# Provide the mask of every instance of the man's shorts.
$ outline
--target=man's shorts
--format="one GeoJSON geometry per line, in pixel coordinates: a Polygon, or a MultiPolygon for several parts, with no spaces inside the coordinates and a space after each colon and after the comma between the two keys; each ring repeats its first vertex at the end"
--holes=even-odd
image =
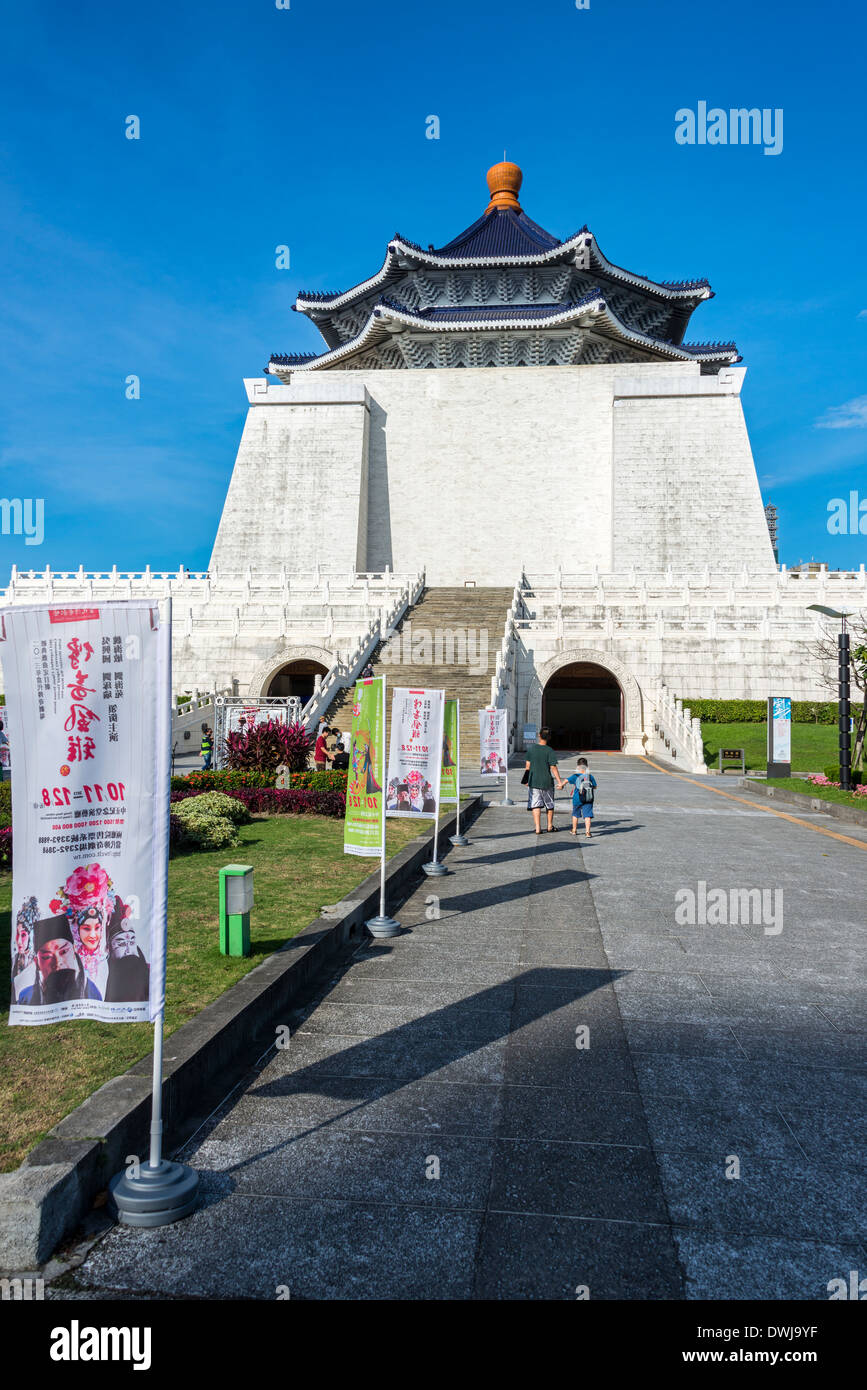
{"type": "Polygon", "coordinates": [[[553,789],[547,790],[533,789],[531,795],[531,809],[537,809],[554,810],[554,794],[553,789]]]}

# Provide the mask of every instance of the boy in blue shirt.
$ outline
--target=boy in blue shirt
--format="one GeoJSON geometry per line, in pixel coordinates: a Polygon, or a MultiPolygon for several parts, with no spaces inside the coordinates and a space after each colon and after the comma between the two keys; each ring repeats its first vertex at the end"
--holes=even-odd
{"type": "Polygon", "coordinates": [[[589,772],[587,761],[584,757],[577,759],[577,771],[564,780],[573,786],[572,815],[572,836],[577,835],[578,819],[583,817],[585,825],[585,838],[591,838],[591,823],[594,813],[593,809],[594,795],[597,784],[595,779],[589,772]]]}

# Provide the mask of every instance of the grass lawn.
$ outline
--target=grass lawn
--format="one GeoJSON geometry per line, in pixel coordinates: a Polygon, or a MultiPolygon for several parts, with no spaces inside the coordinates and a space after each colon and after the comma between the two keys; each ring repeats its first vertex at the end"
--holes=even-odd
{"type": "MultiPolygon", "coordinates": [[[[182,1025],[316,917],[323,905],[336,902],[375,869],[379,861],[342,854],[344,820],[307,816],[273,816],[239,827],[239,844],[234,848],[178,856],[170,860],[165,1034],[182,1025]],[[251,863],[255,869],[255,902],[251,914],[251,957],[238,959],[220,955],[218,945],[217,869],[230,862],[251,863]]],[[[114,1025],[87,1020],[62,1025],[8,1028],[8,994],[0,1021],[0,1171],[14,1169],[42,1136],[105,1081],[119,1074],[153,1049],[151,1024],[114,1025]]],[[[390,818],[387,823],[387,850],[389,858],[430,824],[390,818]]],[[[11,927],[12,874],[0,872],[0,938],[9,944],[11,927]]]]}
{"type": "Polygon", "coordinates": [[[765,780],[765,785],[794,791],[803,795],[836,802],[840,804],[856,807],[867,813],[867,795],[856,796],[839,788],[818,786],[809,783],[797,778],[782,779],[778,778],[765,780]]]}
{"type": "MultiPolygon", "coordinates": [[[[720,748],[744,748],[747,769],[762,770],[767,766],[767,736],[765,723],[742,723],[718,724],[704,722],[702,728],[706,765],[718,767],[718,756],[720,748]]],[[[838,731],[836,726],[797,723],[792,725],[792,771],[821,773],[825,766],[836,762],[838,754],[838,731]]],[[[732,768],[734,764],[724,763],[724,767],[732,768]]]]}

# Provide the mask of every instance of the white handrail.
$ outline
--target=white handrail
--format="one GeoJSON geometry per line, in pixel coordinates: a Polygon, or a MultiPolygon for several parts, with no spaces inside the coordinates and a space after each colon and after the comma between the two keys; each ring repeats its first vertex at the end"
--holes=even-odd
{"type": "Polygon", "coordinates": [[[708,770],[704,758],[703,738],[700,719],[691,715],[691,711],[662,683],[659,687],[654,708],[653,738],[654,750],[658,755],[675,761],[685,771],[695,775],[706,775],[708,770]]]}
{"type": "Polygon", "coordinates": [[[301,712],[301,721],[309,728],[329,707],[340,690],[354,683],[366,663],[382,640],[383,632],[394,628],[401,620],[408,609],[417,602],[425,586],[425,574],[423,570],[415,579],[406,585],[391,610],[374,621],[345,662],[339,658],[329,670],[301,712]]]}

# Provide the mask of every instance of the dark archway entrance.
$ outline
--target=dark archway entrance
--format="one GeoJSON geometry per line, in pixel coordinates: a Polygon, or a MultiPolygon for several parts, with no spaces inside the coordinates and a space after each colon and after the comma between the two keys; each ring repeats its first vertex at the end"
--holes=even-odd
{"type": "Polygon", "coordinates": [[[328,669],[319,662],[306,659],[298,659],[283,666],[274,674],[265,693],[269,696],[300,697],[305,704],[314,693],[316,675],[324,677],[328,669]]]}
{"type": "Polygon", "coordinates": [[[622,691],[614,676],[602,666],[584,662],[577,662],[563,667],[552,676],[545,686],[542,702],[542,724],[551,727],[551,747],[562,750],[620,750],[622,742],[622,691]]]}

